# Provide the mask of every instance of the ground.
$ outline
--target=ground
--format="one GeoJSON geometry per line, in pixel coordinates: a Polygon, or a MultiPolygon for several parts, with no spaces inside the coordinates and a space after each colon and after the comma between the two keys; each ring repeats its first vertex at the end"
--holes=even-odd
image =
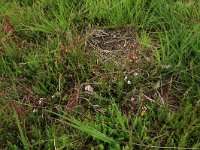
{"type": "Polygon", "coordinates": [[[0,149],[105,149],[122,150],[143,149],[200,149],[200,143],[200,89],[199,75],[200,71],[200,40],[200,2],[188,0],[183,2],[179,0],[121,0],[87,0],[83,1],[69,0],[40,0],[36,1],[30,0],[17,1],[3,0],[0,4],[0,90],[0,149]]]}

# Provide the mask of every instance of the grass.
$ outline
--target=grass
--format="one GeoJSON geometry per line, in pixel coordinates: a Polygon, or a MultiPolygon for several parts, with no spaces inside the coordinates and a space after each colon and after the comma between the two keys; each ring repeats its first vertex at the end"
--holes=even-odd
{"type": "Polygon", "coordinates": [[[200,119],[199,115],[200,105],[200,39],[200,5],[199,1],[163,0],[90,0],[81,1],[73,0],[40,0],[36,1],[28,0],[1,0],[0,5],[0,40],[0,124],[0,149],[110,149],[116,150],[121,149],[125,150],[140,149],[200,149],[200,119]],[[111,51],[114,46],[122,46],[118,51],[111,51]],[[121,52],[127,47],[132,47],[131,49],[121,52]],[[89,84],[92,89],[85,89],[89,84]],[[127,37],[128,32],[132,35],[127,37]],[[94,43],[99,40],[99,44],[94,43]]]}

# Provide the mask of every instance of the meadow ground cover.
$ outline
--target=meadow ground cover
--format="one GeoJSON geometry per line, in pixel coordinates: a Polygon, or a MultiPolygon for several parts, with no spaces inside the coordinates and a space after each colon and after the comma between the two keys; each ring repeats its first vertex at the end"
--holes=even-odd
{"type": "Polygon", "coordinates": [[[98,149],[103,150],[111,149],[115,150],[150,149],[200,149],[200,143],[200,32],[200,1],[192,0],[69,0],[0,0],[0,119],[0,149],[98,149]]]}

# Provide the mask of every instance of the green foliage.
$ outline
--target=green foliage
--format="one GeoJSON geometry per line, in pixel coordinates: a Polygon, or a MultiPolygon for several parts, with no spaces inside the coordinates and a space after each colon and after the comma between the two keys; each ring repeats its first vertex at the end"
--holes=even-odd
{"type": "Polygon", "coordinates": [[[21,125],[22,121],[20,124],[20,120],[15,110],[14,111],[14,117],[16,118],[16,122],[19,132],[19,137],[23,145],[24,150],[25,149],[29,149],[30,145],[25,134],[21,125]]]}
{"type": "Polygon", "coordinates": [[[200,79],[200,28],[199,24],[200,16],[200,5],[199,1],[165,0],[57,0],[0,0],[0,111],[0,149],[122,149],[126,150],[131,149],[188,148],[198,149],[200,145],[200,119],[199,115],[200,103],[200,79]],[[138,53],[140,60],[137,65],[127,61],[127,55],[124,55],[124,61],[106,60],[107,56],[101,54],[105,50],[92,50],[87,46],[90,30],[94,29],[119,29],[127,26],[133,27],[139,47],[138,53]],[[84,90],[85,85],[91,85],[94,91],[90,93],[84,90]],[[133,69],[138,69],[138,75],[132,75],[133,69]],[[129,85],[125,79],[126,75],[131,82],[129,85]]]}

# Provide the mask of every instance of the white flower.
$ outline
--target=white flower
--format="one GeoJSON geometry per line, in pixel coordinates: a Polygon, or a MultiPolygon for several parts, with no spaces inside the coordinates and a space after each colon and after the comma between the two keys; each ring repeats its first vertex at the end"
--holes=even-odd
{"type": "Polygon", "coordinates": [[[126,75],[124,79],[126,82],[128,78],[126,75]]]}
{"type": "Polygon", "coordinates": [[[131,82],[130,79],[129,81],[128,79],[127,84],[129,84],[130,86],[131,82]]]}
{"type": "Polygon", "coordinates": [[[50,96],[52,97],[53,100],[55,97],[55,95],[50,96]]]}

